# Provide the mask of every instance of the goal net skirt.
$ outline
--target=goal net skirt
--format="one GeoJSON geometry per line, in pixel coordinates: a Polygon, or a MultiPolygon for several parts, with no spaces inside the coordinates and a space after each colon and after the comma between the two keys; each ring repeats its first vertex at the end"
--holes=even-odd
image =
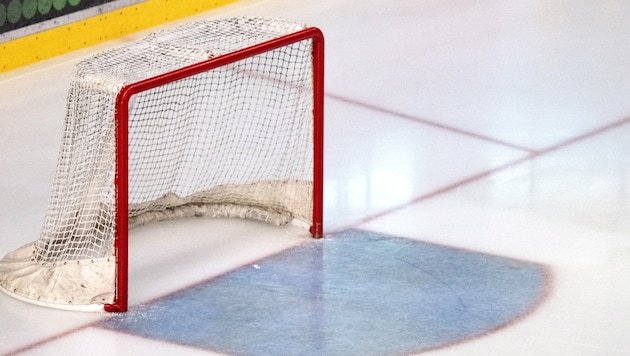
{"type": "Polygon", "coordinates": [[[127,229],[153,221],[194,216],[248,218],[280,225],[296,220],[308,226],[314,237],[322,236],[323,121],[323,36],[318,29],[282,19],[239,17],[195,22],[153,34],[141,40],[93,56],[80,62],[75,68],[68,97],[63,136],[51,197],[39,239],[6,255],[0,262],[0,289],[25,301],[61,308],[125,311],[127,307],[127,229]]]}

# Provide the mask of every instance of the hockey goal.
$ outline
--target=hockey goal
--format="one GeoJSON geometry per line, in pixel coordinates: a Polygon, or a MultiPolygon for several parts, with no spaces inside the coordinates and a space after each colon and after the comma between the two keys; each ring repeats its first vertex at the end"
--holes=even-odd
{"type": "Polygon", "coordinates": [[[38,304],[61,308],[115,311],[127,311],[127,229],[152,221],[192,216],[252,218],[280,225],[293,221],[302,221],[314,237],[322,237],[323,111],[323,37],[319,29],[280,19],[239,17],[190,23],[171,29],[155,33],[143,39],[83,60],[76,67],[68,97],[63,138],[50,201],[39,239],[6,255],[0,262],[0,288],[12,296],[38,304]]]}

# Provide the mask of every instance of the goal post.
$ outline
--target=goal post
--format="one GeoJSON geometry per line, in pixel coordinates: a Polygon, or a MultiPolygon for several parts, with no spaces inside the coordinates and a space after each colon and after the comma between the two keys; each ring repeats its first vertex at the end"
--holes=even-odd
{"type": "Polygon", "coordinates": [[[0,290],[28,302],[59,308],[124,312],[128,307],[128,229],[153,221],[193,216],[250,218],[280,225],[296,220],[308,227],[313,238],[323,237],[323,122],[324,40],[320,29],[281,19],[239,17],[226,19],[199,21],[156,33],[133,43],[95,55],[77,64],[68,98],[64,135],[51,197],[40,239],[6,255],[0,262],[0,290]]]}

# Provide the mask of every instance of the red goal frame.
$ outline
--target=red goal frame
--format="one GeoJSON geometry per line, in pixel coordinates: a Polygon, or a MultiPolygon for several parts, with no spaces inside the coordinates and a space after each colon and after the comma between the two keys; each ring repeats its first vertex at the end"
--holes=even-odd
{"type": "Polygon", "coordinates": [[[116,169],[114,181],[116,189],[116,204],[114,253],[116,260],[116,291],[113,303],[104,305],[104,310],[108,312],[125,312],[128,308],[128,113],[128,107],[131,97],[135,94],[197,74],[207,71],[253,56],[301,41],[312,40],[313,86],[313,133],[314,146],[313,199],[312,224],[310,232],[314,238],[321,238],[323,234],[323,144],[324,66],[324,38],[322,33],[318,28],[310,27],[303,30],[274,39],[226,54],[161,75],[127,85],[121,89],[116,100],[115,116],[116,130],[116,169]]]}

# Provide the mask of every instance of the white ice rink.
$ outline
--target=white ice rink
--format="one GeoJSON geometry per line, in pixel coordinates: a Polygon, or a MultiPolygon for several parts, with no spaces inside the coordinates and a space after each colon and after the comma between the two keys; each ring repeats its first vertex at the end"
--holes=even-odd
{"type": "MultiPolygon", "coordinates": [[[[630,66],[630,1],[500,0],[371,0],[245,0],[198,16],[206,18],[241,15],[287,17],[321,28],[326,38],[325,168],[324,221],[327,235],[350,228],[365,230],[536,263],[548,267],[551,281],[545,299],[533,311],[506,326],[478,337],[426,352],[433,355],[630,355],[630,66]]],[[[50,192],[60,142],[67,92],[73,65],[90,54],[141,37],[143,32],[0,75],[0,256],[38,238],[50,192]]],[[[304,233],[293,228],[277,228],[246,221],[179,221],[140,228],[130,233],[130,308],[309,241],[304,233]]],[[[0,293],[0,354],[51,355],[208,355],[214,352],[102,329],[93,323],[108,316],[53,310],[27,304],[0,293]]]]}

